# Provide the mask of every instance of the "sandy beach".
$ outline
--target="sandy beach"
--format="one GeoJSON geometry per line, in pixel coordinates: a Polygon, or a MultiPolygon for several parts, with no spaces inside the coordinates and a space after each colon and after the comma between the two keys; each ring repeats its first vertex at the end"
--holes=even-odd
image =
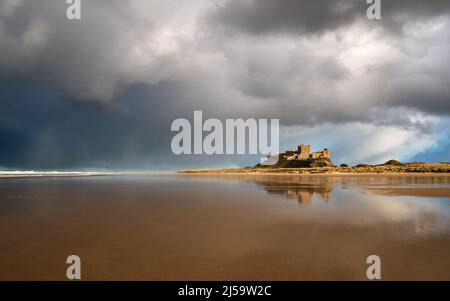
{"type": "Polygon", "coordinates": [[[0,280],[31,280],[36,279],[65,280],[65,258],[71,254],[79,255],[83,263],[83,280],[237,280],[319,280],[365,280],[366,259],[369,254],[379,254],[383,263],[383,280],[450,280],[450,199],[445,190],[450,191],[450,176],[403,176],[259,175],[234,175],[177,174],[173,175],[24,178],[0,179],[0,251],[1,261],[0,280]]]}

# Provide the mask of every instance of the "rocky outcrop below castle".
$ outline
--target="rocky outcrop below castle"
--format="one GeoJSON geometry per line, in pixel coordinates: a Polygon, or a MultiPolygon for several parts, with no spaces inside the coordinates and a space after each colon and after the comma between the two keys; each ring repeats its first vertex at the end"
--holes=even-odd
{"type": "Polygon", "coordinates": [[[257,168],[309,168],[328,167],[332,167],[333,163],[330,158],[307,159],[303,160],[290,160],[283,158],[278,158],[278,160],[276,160],[276,163],[271,165],[267,164],[258,164],[254,167],[257,168]]]}

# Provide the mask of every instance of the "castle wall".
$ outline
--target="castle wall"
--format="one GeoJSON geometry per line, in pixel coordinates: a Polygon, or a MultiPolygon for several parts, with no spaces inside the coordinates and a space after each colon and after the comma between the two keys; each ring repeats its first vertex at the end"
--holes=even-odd
{"type": "Polygon", "coordinates": [[[330,151],[327,147],[322,151],[311,153],[311,145],[306,145],[302,144],[298,146],[298,148],[297,152],[293,151],[287,151],[284,153],[280,154],[280,156],[288,160],[302,160],[315,159],[326,158],[331,159],[331,155],[330,151]]]}
{"type": "Polygon", "coordinates": [[[311,154],[310,158],[313,159],[326,158],[331,159],[331,155],[329,149],[324,149],[324,151],[315,152],[311,154]]]}
{"type": "Polygon", "coordinates": [[[322,153],[320,152],[316,152],[312,154],[311,154],[310,158],[313,159],[317,159],[321,157],[322,155],[322,153]]]}

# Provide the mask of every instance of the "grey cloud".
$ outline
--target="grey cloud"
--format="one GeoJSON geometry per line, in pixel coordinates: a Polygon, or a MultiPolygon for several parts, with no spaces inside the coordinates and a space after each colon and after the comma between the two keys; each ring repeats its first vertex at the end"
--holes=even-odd
{"type": "Polygon", "coordinates": [[[314,1],[300,0],[272,0],[246,1],[232,0],[226,2],[221,6],[211,15],[210,20],[241,32],[253,34],[262,34],[282,32],[295,33],[315,33],[333,29],[346,24],[353,22],[356,16],[355,11],[365,12],[363,1],[345,1],[341,0],[337,1],[319,0],[314,1]]]}
{"type": "MultiPolygon", "coordinates": [[[[209,18],[211,24],[238,32],[256,35],[262,35],[282,33],[293,34],[318,34],[328,31],[333,31],[341,27],[352,24],[356,21],[367,21],[366,12],[369,6],[365,0],[252,0],[245,1],[237,0],[228,0],[212,12],[209,18]]],[[[392,31],[400,31],[402,26],[409,22],[444,15],[450,11],[450,2],[446,0],[431,0],[427,1],[417,0],[382,0],[382,12],[383,20],[368,23],[374,26],[380,25],[392,31]]]]}
{"type": "Polygon", "coordinates": [[[184,42],[169,34],[165,36],[164,27],[171,22],[183,22],[183,19],[172,21],[171,15],[173,11],[167,3],[151,1],[120,1],[114,0],[82,1],[82,21],[70,21],[66,19],[66,10],[68,6],[64,1],[42,0],[26,1],[16,1],[17,5],[11,6],[11,0],[1,0],[0,7],[9,7],[7,14],[0,15],[0,73],[15,72],[31,75],[59,89],[70,97],[74,96],[79,99],[109,101],[118,95],[120,91],[128,85],[139,83],[155,83],[172,78],[180,59],[170,47],[177,47],[184,42]],[[172,42],[177,44],[172,46],[172,42]]]}
{"type": "Polygon", "coordinates": [[[425,23],[412,21],[406,36],[388,35],[362,27],[357,30],[348,29],[339,31],[343,38],[330,36],[311,37],[305,36],[262,36],[247,38],[231,35],[219,40],[217,48],[221,49],[227,59],[226,65],[229,70],[229,79],[235,88],[252,100],[260,100],[258,110],[278,113],[286,124],[316,124],[326,122],[342,123],[356,121],[369,122],[375,124],[394,124],[399,126],[403,121],[407,127],[429,131],[429,127],[422,124],[409,124],[405,118],[385,118],[391,108],[410,108],[405,114],[416,112],[433,115],[448,115],[450,94],[449,88],[450,76],[448,64],[450,22],[448,18],[429,20],[425,23]],[[360,32],[365,32],[369,38],[365,38],[360,32]]]}
{"type": "Polygon", "coordinates": [[[395,106],[404,106],[416,108],[419,110],[431,113],[437,115],[450,115],[450,82],[440,78],[425,74],[414,74],[407,77],[395,80],[389,84],[389,103],[395,106]]]}
{"type": "MultiPolygon", "coordinates": [[[[24,1],[1,0],[4,13],[0,15],[0,74],[25,74],[56,88],[68,98],[102,101],[113,101],[129,84],[157,84],[166,81],[195,83],[195,89],[206,90],[202,97],[218,98],[233,103],[235,109],[245,115],[263,111],[280,114],[286,124],[299,123],[342,122],[366,119],[371,116],[365,111],[386,106],[408,106],[434,114],[448,113],[446,83],[449,79],[448,68],[444,68],[447,57],[444,51],[432,52],[438,47],[446,49],[450,43],[442,37],[433,37],[427,42],[423,37],[404,40],[400,37],[388,42],[392,52],[396,51],[409,58],[393,59],[382,64],[381,68],[357,75],[347,66],[353,62],[342,62],[341,55],[354,47],[351,43],[337,39],[329,44],[320,37],[287,37],[278,39],[264,36],[243,39],[225,34],[214,35],[204,23],[197,21],[202,12],[212,18],[230,17],[233,24],[240,27],[239,18],[246,22],[262,22],[261,29],[250,29],[261,34],[267,31],[299,30],[307,32],[330,30],[355,20],[357,11],[365,11],[365,1],[288,1],[229,1],[217,11],[211,11],[210,2],[187,2],[182,13],[173,10],[178,2],[98,0],[83,3],[83,18],[81,22],[70,22],[65,19],[66,3],[48,0],[24,1]],[[430,58],[420,66],[408,67],[420,59],[414,54],[409,56],[408,52],[420,51],[430,58]],[[370,95],[353,92],[362,89],[362,84],[371,72],[375,81],[363,89],[372,91],[370,95]],[[211,82],[223,88],[221,97],[207,92],[211,82]],[[420,84],[414,78],[426,78],[420,84]],[[193,33],[187,25],[191,21],[193,33]],[[237,91],[227,91],[226,86],[237,91]]],[[[383,1],[383,11],[408,16],[410,22],[414,22],[419,11],[423,16],[436,16],[447,11],[447,1],[427,1],[428,5],[422,5],[423,1],[408,1],[408,5],[399,1],[383,1]]],[[[382,35],[364,43],[368,45],[384,40],[382,35]]],[[[202,101],[216,103],[216,99],[202,101]]]]}

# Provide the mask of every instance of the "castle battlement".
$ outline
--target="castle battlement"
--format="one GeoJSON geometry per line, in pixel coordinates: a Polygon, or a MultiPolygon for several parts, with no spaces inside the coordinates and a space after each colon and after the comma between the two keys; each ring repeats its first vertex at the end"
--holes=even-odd
{"type": "Polygon", "coordinates": [[[311,154],[311,145],[307,145],[301,144],[300,146],[299,144],[297,151],[287,151],[284,153],[280,154],[280,158],[281,157],[288,160],[313,160],[320,159],[324,158],[331,159],[331,154],[330,150],[326,147],[323,151],[313,152],[311,154]]]}

